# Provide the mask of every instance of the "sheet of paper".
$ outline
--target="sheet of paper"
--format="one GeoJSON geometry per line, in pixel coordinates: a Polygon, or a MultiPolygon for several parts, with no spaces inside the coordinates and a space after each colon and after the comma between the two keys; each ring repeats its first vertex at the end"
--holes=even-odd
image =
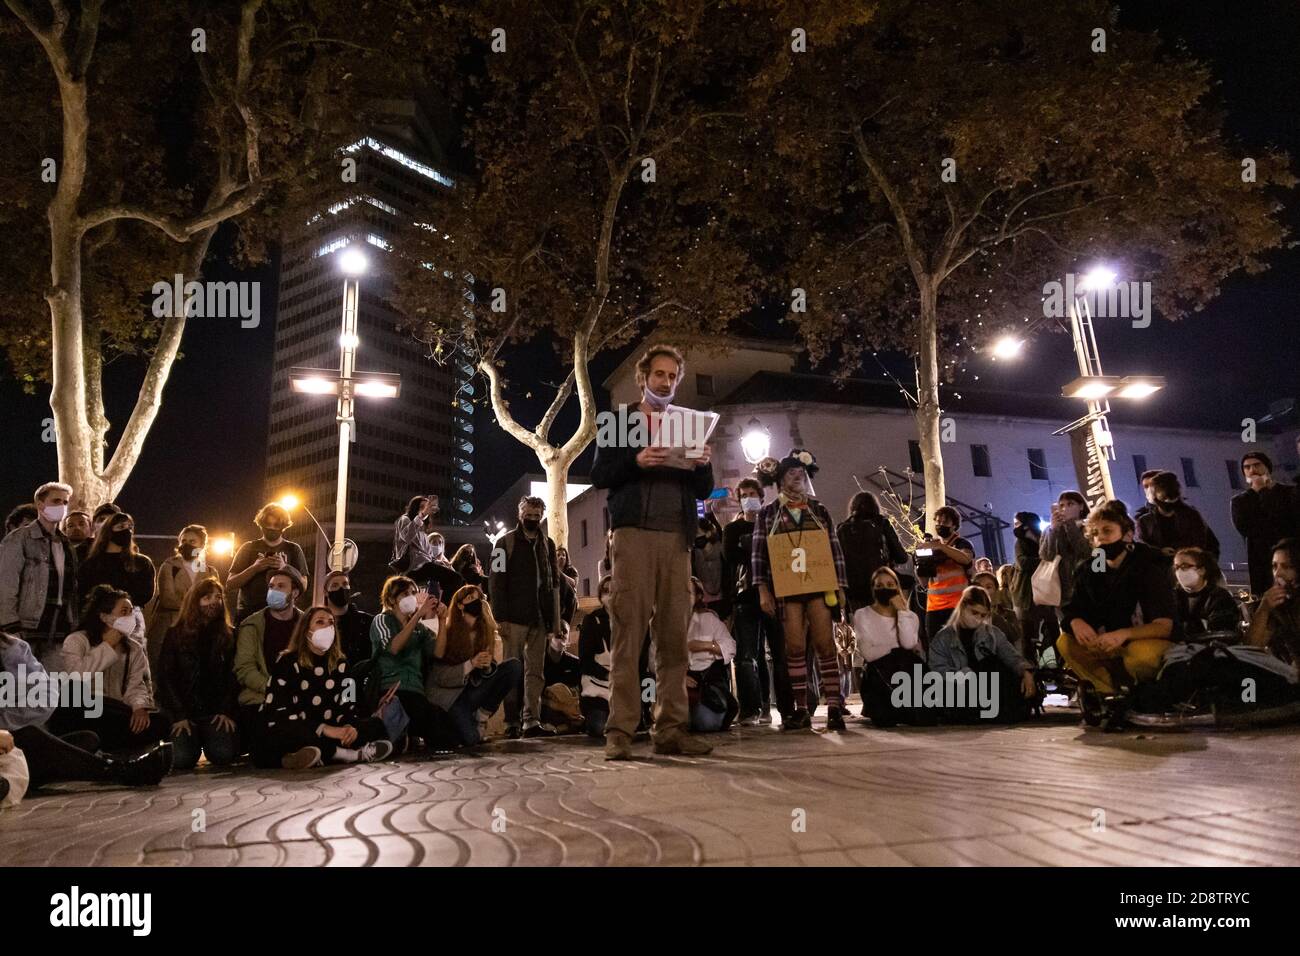
{"type": "Polygon", "coordinates": [[[698,411],[682,407],[670,405],[655,421],[651,431],[651,446],[669,449],[669,455],[664,464],[669,467],[687,470],[696,468],[704,446],[708,441],[719,419],[719,415],[709,411],[698,411]]]}

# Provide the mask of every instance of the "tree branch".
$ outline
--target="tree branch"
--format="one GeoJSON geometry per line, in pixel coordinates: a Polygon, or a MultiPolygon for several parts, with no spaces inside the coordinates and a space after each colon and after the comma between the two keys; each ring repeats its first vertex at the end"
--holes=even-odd
{"type": "Polygon", "coordinates": [[[78,29],[78,35],[71,65],[72,77],[79,81],[84,79],[88,71],[96,43],[103,0],[83,0],[78,29]]]}
{"type": "Polygon", "coordinates": [[[163,215],[129,204],[119,204],[102,207],[82,217],[79,224],[79,233],[84,235],[102,224],[120,219],[130,219],[149,223],[174,240],[180,242],[188,241],[193,235],[249,210],[255,205],[260,196],[261,184],[249,183],[237,188],[220,204],[189,219],[184,219],[163,215]]]}
{"type": "Polygon", "coordinates": [[[892,182],[869,148],[855,111],[850,106],[850,114],[854,121],[852,135],[859,154],[885,198],[897,225],[903,250],[917,283],[927,282],[926,266],[913,234],[907,211],[892,182]]]}

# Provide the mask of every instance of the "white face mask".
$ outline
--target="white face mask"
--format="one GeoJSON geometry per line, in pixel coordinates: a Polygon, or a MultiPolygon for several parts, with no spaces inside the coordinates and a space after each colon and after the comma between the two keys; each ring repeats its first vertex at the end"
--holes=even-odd
{"type": "Polygon", "coordinates": [[[113,629],[125,636],[129,636],[134,633],[136,626],[136,619],[134,614],[115,618],[111,625],[113,629]]]}
{"type": "Polygon", "coordinates": [[[1180,569],[1175,571],[1175,576],[1180,586],[1187,591],[1193,591],[1199,588],[1203,579],[1203,575],[1201,571],[1197,569],[1180,569]]]}
{"type": "Polygon", "coordinates": [[[419,599],[413,594],[409,594],[400,599],[398,606],[398,610],[404,615],[409,616],[415,612],[419,605],[419,599]]]}
{"type": "Polygon", "coordinates": [[[435,544],[430,547],[435,559],[443,557],[445,550],[445,545],[441,544],[435,544]]]}
{"type": "Polygon", "coordinates": [[[762,509],[762,502],[758,498],[748,497],[740,500],[743,513],[747,515],[755,514],[762,509]]]}
{"type": "Polygon", "coordinates": [[[1153,504],[1155,499],[1154,497],[1155,493],[1152,487],[1148,486],[1144,491],[1146,500],[1149,504],[1153,504]]]}
{"type": "Polygon", "coordinates": [[[59,522],[67,515],[68,509],[67,504],[61,505],[48,505],[42,507],[42,514],[48,522],[59,522]]]}
{"type": "Polygon", "coordinates": [[[334,642],[335,632],[335,628],[331,625],[312,631],[309,635],[309,642],[312,649],[319,654],[324,654],[332,648],[334,642]]]}

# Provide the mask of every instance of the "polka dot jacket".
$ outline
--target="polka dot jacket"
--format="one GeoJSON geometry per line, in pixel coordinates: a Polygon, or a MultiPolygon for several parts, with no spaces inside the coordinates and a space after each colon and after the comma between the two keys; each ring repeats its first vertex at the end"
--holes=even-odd
{"type": "Polygon", "coordinates": [[[313,655],[314,666],[300,665],[296,657],[287,653],[280,656],[272,667],[267,686],[267,691],[261,710],[268,729],[283,721],[302,722],[314,728],[323,725],[339,726],[356,723],[356,699],[359,689],[347,674],[347,661],[340,661],[334,671],[327,670],[327,658],[313,655]]]}

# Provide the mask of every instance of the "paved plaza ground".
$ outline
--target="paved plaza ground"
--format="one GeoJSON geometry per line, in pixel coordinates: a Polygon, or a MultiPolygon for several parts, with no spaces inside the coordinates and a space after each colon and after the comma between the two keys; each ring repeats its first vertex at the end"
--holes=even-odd
{"type": "Polygon", "coordinates": [[[855,721],[845,734],[784,733],[772,728],[746,728],[711,736],[718,746],[710,758],[654,757],[640,740],[632,763],[605,763],[599,743],[576,737],[496,743],[477,754],[300,772],[206,769],[170,777],[154,790],[66,786],[0,814],[0,865],[728,865],[1294,865],[1300,862],[1300,733],[1293,729],[1248,732],[1103,734],[1061,717],[1016,728],[877,729],[855,721]]]}

